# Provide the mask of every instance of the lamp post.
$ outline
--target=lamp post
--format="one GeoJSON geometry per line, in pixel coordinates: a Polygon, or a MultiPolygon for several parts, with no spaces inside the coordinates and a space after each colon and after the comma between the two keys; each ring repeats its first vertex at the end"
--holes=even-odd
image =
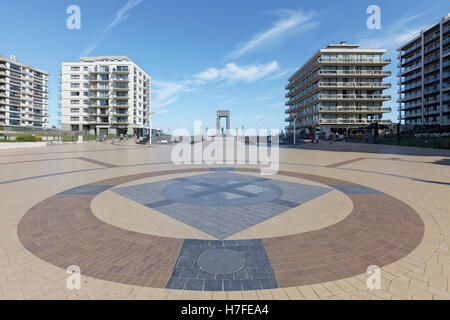
{"type": "Polygon", "coordinates": [[[151,146],[152,142],[152,123],[151,116],[152,114],[156,114],[156,112],[149,112],[150,127],[149,140],[149,147],[151,146]]]}
{"type": "Polygon", "coordinates": [[[294,119],[294,147],[296,144],[296,122],[299,116],[299,114],[297,114],[294,119]]]}

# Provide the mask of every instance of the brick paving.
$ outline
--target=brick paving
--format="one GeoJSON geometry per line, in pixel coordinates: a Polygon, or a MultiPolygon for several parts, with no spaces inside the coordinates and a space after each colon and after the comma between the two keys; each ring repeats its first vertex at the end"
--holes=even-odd
{"type": "MultiPolygon", "coordinates": [[[[336,179],[281,171],[279,175],[292,176],[327,184],[341,190],[354,202],[353,212],[341,222],[320,230],[282,237],[264,239],[256,249],[263,256],[267,255],[268,259],[257,266],[274,272],[275,278],[257,279],[251,277],[243,280],[236,275],[206,275],[202,278],[196,263],[200,254],[209,250],[200,244],[191,260],[190,279],[184,272],[177,274],[180,264],[191,243],[176,239],[145,235],[112,226],[96,218],[91,211],[90,203],[95,196],[115,185],[143,178],[182,172],[203,172],[209,169],[188,169],[181,170],[154,172],[110,179],[70,189],[43,201],[28,211],[19,223],[18,232],[19,238],[25,248],[45,261],[64,268],[74,264],[80,266],[85,275],[106,280],[150,287],[183,289],[187,286],[188,280],[198,280],[195,285],[190,281],[188,288],[202,285],[202,290],[219,290],[234,289],[251,290],[312,284],[337,280],[364,273],[369,265],[385,266],[405,257],[422,241],[424,225],[420,217],[411,207],[397,199],[374,189],[336,179]],[[233,283],[225,284],[224,280],[239,280],[242,284],[233,283]],[[220,279],[221,276],[227,276],[229,279],[220,279]]],[[[238,246],[230,250],[246,252],[246,261],[251,261],[252,251],[248,252],[238,246]]],[[[256,170],[238,168],[235,172],[253,172],[256,170]]],[[[223,242],[218,246],[231,248],[230,242],[223,242]]],[[[251,270],[244,269],[251,275],[251,270]]]]}
{"type": "MultiPolygon", "coordinates": [[[[208,173],[202,166],[174,166],[170,164],[170,146],[161,146],[155,149],[89,144],[44,147],[39,150],[1,151],[0,193],[2,197],[2,209],[0,215],[0,299],[311,299],[450,299],[450,228],[448,186],[450,186],[448,156],[444,151],[337,143],[326,147],[314,145],[304,149],[280,149],[280,173],[275,178],[291,179],[296,182],[314,181],[335,188],[326,201],[329,213],[315,199],[301,206],[322,219],[344,209],[329,222],[309,218],[307,212],[296,213],[295,208],[262,224],[247,234],[256,240],[261,241],[278,286],[271,289],[245,290],[221,278],[222,291],[208,291],[219,287],[217,281],[199,290],[194,281],[183,290],[166,288],[185,242],[192,234],[211,239],[175,224],[170,225],[170,232],[156,232],[157,228],[167,221],[163,219],[149,233],[143,227],[136,231],[114,215],[98,219],[89,204],[105,197],[114,203],[110,186],[139,184],[139,179],[148,178],[144,183],[171,179],[173,175],[184,176],[208,173]],[[81,290],[68,290],[66,267],[76,261],[81,265],[82,285],[81,290]],[[368,290],[366,286],[368,275],[362,264],[377,263],[381,268],[381,289],[368,290]],[[302,219],[311,224],[306,230],[290,228],[290,222],[301,225],[302,219]],[[352,206],[333,206],[333,199],[351,201],[352,206]],[[81,186],[104,186],[98,189],[77,189],[81,186]],[[85,157],[105,164],[77,160],[85,157]]],[[[247,167],[244,172],[233,166],[217,169],[244,174],[253,174],[247,167]]],[[[142,216],[133,216],[133,211],[122,217],[132,217],[137,224],[142,216]]],[[[202,257],[199,264],[216,271],[211,265],[205,265],[202,257]]],[[[126,210],[128,203],[124,200],[119,210],[126,210]]],[[[141,214],[153,209],[143,206],[141,214]]]]}

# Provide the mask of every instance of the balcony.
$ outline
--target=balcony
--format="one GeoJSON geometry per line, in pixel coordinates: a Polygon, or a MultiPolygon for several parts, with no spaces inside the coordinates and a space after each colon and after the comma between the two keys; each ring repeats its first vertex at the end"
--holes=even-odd
{"type": "Polygon", "coordinates": [[[129,73],[129,71],[128,67],[123,68],[117,67],[119,68],[113,68],[112,71],[114,73],[120,74],[124,74],[129,73]]]}
{"type": "Polygon", "coordinates": [[[391,75],[391,71],[375,70],[319,70],[317,75],[324,76],[334,76],[332,75],[339,76],[357,76],[355,77],[364,76],[372,76],[376,77],[380,76],[383,77],[387,77],[391,75]]]}
{"type": "Polygon", "coordinates": [[[421,42],[418,43],[412,46],[406,50],[405,50],[403,54],[401,52],[401,55],[406,55],[417,49],[421,47],[421,42]]]}
{"type": "Polygon", "coordinates": [[[403,62],[402,60],[402,65],[405,65],[416,59],[421,57],[422,55],[420,51],[419,53],[415,54],[413,56],[406,58],[403,62]]]}
{"type": "Polygon", "coordinates": [[[355,64],[362,65],[360,64],[377,65],[387,65],[391,63],[391,59],[361,59],[339,58],[319,58],[318,62],[322,64],[343,64],[341,65],[355,64]]]}
{"type": "Polygon", "coordinates": [[[109,97],[117,99],[128,99],[131,98],[127,95],[119,95],[113,94],[109,97]]]}
{"type": "Polygon", "coordinates": [[[374,123],[376,123],[388,125],[392,124],[392,120],[377,120],[357,119],[319,119],[318,123],[321,124],[327,124],[348,125],[364,125],[374,123]]]}
{"type": "Polygon", "coordinates": [[[108,86],[102,86],[92,85],[88,87],[90,88],[88,89],[95,91],[109,91],[110,89],[110,87],[108,86]]]}
{"type": "Polygon", "coordinates": [[[318,111],[324,113],[341,113],[345,112],[358,113],[389,113],[393,110],[389,107],[346,107],[342,106],[340,107],[319,107],[318,111]]]}
{"type": "Polygon", "coordinates": [[[129,78],[127,77],[122,77],[114,76],[116,77],[112,77],[112,80],[116,82],[128,82],[129,80],[129,78]]]}
{"type": "Polygon", "coordinates": [[[398,76],[400,76],[404,74],[406,74],[410,72],[419,68],[421,68],[422,64],[420,63],[419,63],[406,67],[403,69],[399,71],[398,76]]]}
{"type": "Polygon", "coordinates": [[[367,88],[386,89],[391,88],[391,84],[390,83],[364,82],[321,82],[323,81],[319,82],[318,86],[322,88],[367,88]]]}
{"type": "Polygon", "coordinates": [[[384,101],[391,100],[391,95],[366,94],[320,94],[319,97],[320,100],[373,100],[379,100],[384,101]]]}

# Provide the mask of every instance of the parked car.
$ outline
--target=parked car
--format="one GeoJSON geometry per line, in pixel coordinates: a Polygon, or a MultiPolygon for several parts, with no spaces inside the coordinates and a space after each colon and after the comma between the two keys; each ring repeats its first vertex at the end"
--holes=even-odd
{"type": "Polygon", "coordinates": [[[139,137],[139,138],[137,142],[139,144],[147,144],[149,140],[150,139],[146,136],[143,136],[139,137]]]}

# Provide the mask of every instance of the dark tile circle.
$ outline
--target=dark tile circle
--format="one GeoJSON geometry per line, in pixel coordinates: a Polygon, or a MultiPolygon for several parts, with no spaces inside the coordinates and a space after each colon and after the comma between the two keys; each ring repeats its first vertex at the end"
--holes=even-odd
{"type": "Polygon", "coordinates": [[[241,252],[228,249],[215,249],[206,252],[201,255],[198,259],[198,263],[201,269],[210,273],[222,275],[223,274],[231,274],[240,270],[245,266],[245,260],[241,252]]]}

